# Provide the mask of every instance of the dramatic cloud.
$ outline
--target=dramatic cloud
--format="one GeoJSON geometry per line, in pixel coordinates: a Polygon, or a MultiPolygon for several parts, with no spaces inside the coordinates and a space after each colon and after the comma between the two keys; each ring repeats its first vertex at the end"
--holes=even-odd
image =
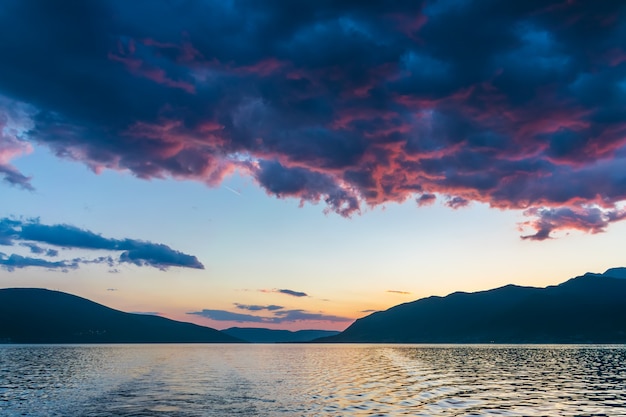
{"type": "Polygon", "coordinates": [[[349,318],[331,315],[327,315],[322,313],[315,313],[297,309],[293,310],[284,310],[274,311],[272,316],[262,316],[230,312],[225,310],[214,310],[207,309],[199,311],[186,313],[192,315],[196,315],[216,321],[232,321],[242,323],[267,323],[276,324],[303,321],[349,322],[354,320],[349,318]]]}
{"type": "Polygon", "coordinates": [[[6,218],[0,218],[0,245],[9,246],[18,244],[29,248],[31,253],[55,257],[59,255],[59,251],[55,249],[43,248],[38,244],[45,244],[67,249],[82,249],[116,251],[121,252],[118,259],[111,256],[104,256],[91,259],[76,259],[72,261],[49,262],[45,260],[30,258],[24,258],[17,255],[12,255],[0,263],[7,268],[12,269],[28,266],[38,266],[50,268],[75,268],[80,263],[86,264],[93,263],[105,264],[112,268],[120,263],[130,263],[140,266],[149,266],[164,270],[170,267],[182,267],[200,269],[205,269],[201,262],[194,256],[177,251],[165,245],[133,239],[115,239],[107,238],[95,233],[68,225],[43,225],[36,219],[21,220],[6,218]]]}
{"type": "Polygon", "coordinates": [[[279,310],[284,308],[283,306],[273,305],[261,306],[263,305],[247,305],[236,303],[235,302],[235,306],[239,309],[250,311],[261,311],[265,310],[270,311],[274,311],[279,310]]]}
{"type": "Polygon", "coordinates": [[[553,231],[559,230],[578,229],[590,233],[598,233],[604,231],[610,222],[620,220],[626,218],[626,210],[617,209],[613,210],[602,210],[597,207],[588,207],[582,206],[582,207],[547,209],[548,208],[538,209],[534,208],[525,211],[525,215],[534,217],[534,219],[521,225],[528,226],[536,230],[536,234],[522,236],[523,239],[540,240],[548,239],[553,231]]]}
{"type": "MultiPolygon", "coordinates": [[[[63,8],[44,0],[6,0],[0,13],[2,60],[0,70],[0,179],[30,189],[29,179],[9,162],[30,150],[31,143],[47,147],[60,157],[80,161],[99,173],[102,169],[127,170],[141,178],[192,179],[214,186],[236,170],[249,175],[272,196],[321,204],[345,217],[384,203],[415,200],[418,206],[430,205],[441,195],[443,204],[456,209],[477,201],[501,209],[521,210],[533,218],[524,225],[533,229],[533,240],[548,237],[552,231],[574,229],[597,233],[623,218],[619,206],[626,198],[626,2],[566,0],[524,1],[466,1],[432,0],[299,2],[251,1],[225,2],[65,1],[63,8]]],[[[124,261],[141,264],[163,256],[155,246],[148,253],[128,253],[124,261]]],[[[164,265],[181,261],[173,256],[164,265]]]]}

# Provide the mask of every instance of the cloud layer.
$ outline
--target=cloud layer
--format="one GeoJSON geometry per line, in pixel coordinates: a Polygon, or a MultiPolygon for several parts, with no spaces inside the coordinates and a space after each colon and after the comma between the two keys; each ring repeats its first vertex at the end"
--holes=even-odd
{"type": "Polygon", "coordinates": [[[191,315],[195,315],[217,321],[229,321],[241,323],[269,323],[273,324],[290,323],[304,321],[346,322],[354,321],[350,318],[305,311],[300,309],[288,310],[281,310],[273,311],[271,316],[264,316],[248,314],[236,313],[225,310],[217,310],[206,309],[199,311],[186,313],[191,315]]]}
{"type": "Polygon", "coordinates": [[[327,209],[348,217],[378,204],[415,200],[419,206],[431,204],[439,197],[453,210],[478,201],[502,209],[525,210],[532,219],[524,224],[528,239],[545,240],[553,231],[571,229],[598,232],[624,217],[619,204],[626,199],[626,5],[619,1],[546,0],[521,2],[445,0],[297,2],[255,1],[223,2],[67,1],[62,8],[42,0],[7,0],[0,14],[0,35],[3,57],[0,69],[0,178],[28,189],[29,180],[8,162],[29,149],[24,139],[50,148],[60,157],[81,161],[94,169],[129,170],[140,178],[194,179],[214,186],[236,169],[248,174],[271,195],[323,203],[327,209]]]}
{"type": "Polygon", "coordinates": [[[42,224],[36,219],[20,220],[22,219],[0,218],[0,245],[7,246],[19,245],[29,248],[31,253],[50,257],[59,257],[59,249],[80,249],[118,252],[118,256],[103,256],[90,259],[77,258],[70,260],[53,261],[39,258],[25,257],[17,254],[7,255],[0,252],[0,265],[10,270],[32,266],[43,267],[53,269],[75,269],[81,264],[98,263],[107,265],[112,268],[121,263],[128,263],[140,266],[149,266],[164,270],[170,267],[182,267],[200,269],[204,269],[202,263],[194,256],[185,254],[162,244],[132,239],[116,239],[106,238],[98,234],[69,225],[62,224],[56,225],[48,225],[42,224]],[[42,244],[52,246],[55,248],[43,248],[42,244]]]}

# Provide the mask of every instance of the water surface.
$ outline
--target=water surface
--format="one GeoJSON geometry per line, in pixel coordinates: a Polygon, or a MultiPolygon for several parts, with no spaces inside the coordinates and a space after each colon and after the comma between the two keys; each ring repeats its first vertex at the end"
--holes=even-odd
{"type": "Polygon", "coordinates": [[[374,416],[429,416],[540,416],[551,415],[574,416],[626,416],[626,346],[544,346],[306,345],[0,345],[0,416],[374,416]]]}

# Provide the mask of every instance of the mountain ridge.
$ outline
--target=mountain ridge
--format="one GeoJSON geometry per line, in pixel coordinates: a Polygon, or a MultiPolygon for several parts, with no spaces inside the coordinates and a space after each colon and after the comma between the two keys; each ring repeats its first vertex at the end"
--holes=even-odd
{"type": "Polygon", "coordinates": [[[177,321],[157,316],[122,312],[81,297],[63,292],[38,288],[9,288],[0,290],[0,341],[7,343],[184,343],[240,343],[243,341],[214,329],[190,323],[177,321]]]}
{"type": "Polygon", "coordinates": [[[314,342],[323,343],[538,343],[626,343],[626,280],[601,274],[587,274],[544,288],[521,286],[510,284],[497,288],[470,293],[466,292],[454,292],[444,297],[432,296],[394,306],[386,310],[373,313],[357,320],[339,335],[318,339],[314,342]]]}
{"type": "Polygon", "coordinates": [[[252,328],[232,327],[227,329],[222,330],[222,332],[238,338],[245,341],[253,343],[300,343],[309,342],[318,338],[332,336],[340,333],[339,331],[321,330],[300,330],[296,331],[259,328],[252,328]]]}

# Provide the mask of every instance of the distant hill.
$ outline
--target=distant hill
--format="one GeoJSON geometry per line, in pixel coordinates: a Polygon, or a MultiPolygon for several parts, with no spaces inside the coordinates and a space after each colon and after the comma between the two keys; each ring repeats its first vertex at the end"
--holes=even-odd
{"type": "Polygon", "coordinates": [[[0,342],[21,343],[218,343],[236,343],[240,340],[211,328],[180,322],[157,316],[127,313],[112,309],[80,297],[61,292],[42,289],[20,288],[0,289],[0,342]]]}
{"type": "Polygon", "coordinates": [[[419,343],[626,343],[626,280],[622,276],[623,269],[611,269],[604,274],[590,274],[572,279],[559,285],[545,288],[535,288],[510,285],[491,290],[472,293],[457,292],[444,297],[430,297],[399,305],[384,311],[374,313],[358,320],[339,335],[316,340],[320,342],[419,343]]]}
{"type": "Polygon", "coordinates": [[[232,327],[221,331],[222,332],[245,341],[255,343],[287,343],[308,342],[318,338],[332,336],[339,334],[339,331],[315,330],[302,330],[293,332],[286,330],[276,330],[261,328],[248,328],[232,327]]]}

